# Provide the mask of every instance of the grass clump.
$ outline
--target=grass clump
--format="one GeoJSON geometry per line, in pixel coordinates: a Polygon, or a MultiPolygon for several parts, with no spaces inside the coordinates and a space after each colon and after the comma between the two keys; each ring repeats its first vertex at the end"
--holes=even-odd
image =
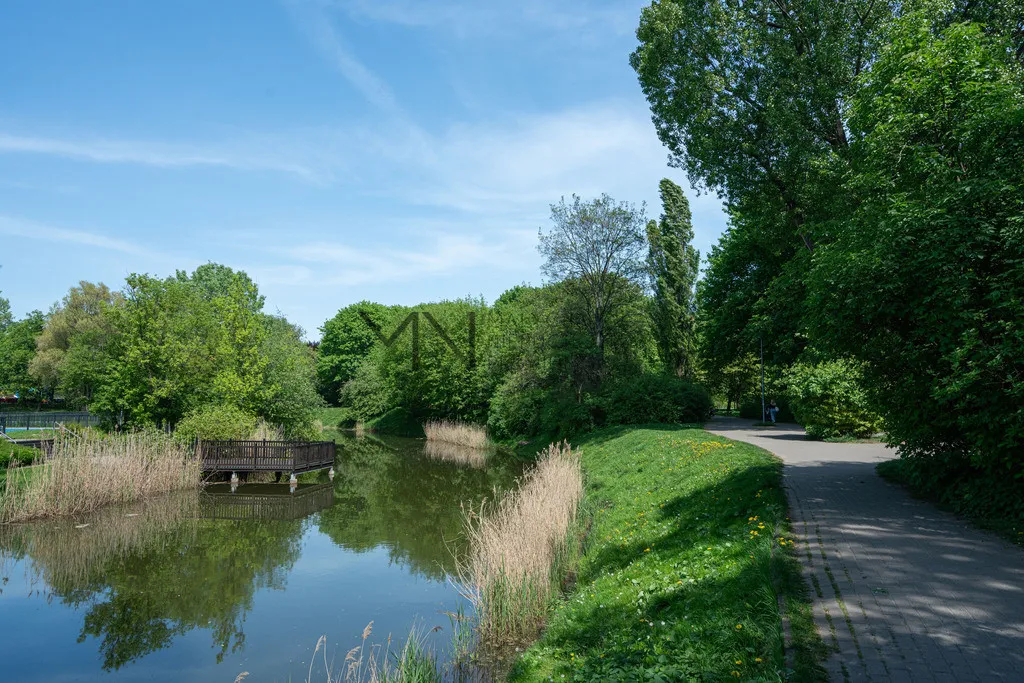
{"type": "Polygon", "coordinates": [[[583,495],[583,479],[579,453],[564,443],[551,445],[541,453],[536,465],[522,480],[520,487],[495,504],[468,514],[467,525],[470,544],[469,559],[460,572],[465,595],[473,603],[480,640],[486,645],[500,645],[527,641],[535,637],[545,622],[549,603],[559,590],[561,581],[571,561],[575,544],[573,540],[578,507],[583,495]]]}
{"type": "Polygon", "coordinates": [[[598,431],[579,441],[587,483],[586,508],[594,511],[574,590],[555,607],[544,635],[516,663],[509,678],[514,681],[553,680],[819,680],[817,662],[820,648],[786,522],[780,461],[762,449],[710,435],[702,430],[658,427],[627,429],[615,428],[598,431]],[[786,656],[780,604],[787,613],[793,636],[793,650],[786,656]]]}
{"type": "Polygon", "coordinates": [[[439,421],[429,421],[424,424],[423,429],[428,441],[442,442],[472,448],[485,449],[491,445],[485,427],[464,422],[441,420],[439,421]]]}
{"type": "Polygon", "coordinates": [[[0,506],[0,522],[21,521],[41,517],[82,514],[106,505],[131,502],[156,494],[201,486],[201,464],[188,450],[161,432],[141,432],[124,435],[98,436],[89,434],[79,437],[68,434],[55,438],[52,455],[43,466],[34,467],[32,477],[20,479],[8,475],[4,487],[4,494],[0,506]]]}

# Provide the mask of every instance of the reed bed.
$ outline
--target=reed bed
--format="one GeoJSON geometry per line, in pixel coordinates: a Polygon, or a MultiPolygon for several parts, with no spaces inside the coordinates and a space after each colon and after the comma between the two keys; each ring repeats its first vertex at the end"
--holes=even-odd
{"type": "Polygon", "coordinates": [[[107,505],[129,503],[154,495],[182,489],[198,489],[201,485],[201,463],[186,449],[161,432],[140,432],[124,435],[99,436],[90,434],[79,436],[64,434],[55,439],[52,454],[41,467],[36,467],[32,477],[19,483],[8,477],[0,507],[0,522],[12,522],[44,517],[83,514],[107,505]]]}
{"type": "Polygon", "coordinates": [[[564,443],[550,445],[541,455],[534,469],[524,477],[519,488],[495,504],[467,513],[467,532],[470,543],[469,558],[459,570],[462,593],[474,604],[480,638],[483,643],[497,646],[530,641],[543,627],[548,604],[557,591],[577,553],[576,534],[578,508],[583,495],[583,478],[579,451],[564,443]]]}
{"type": "Polygon", "coordinates": [[[472,448],[484,449],[491,445],[485,427],[468,423],[442,420],[440,421],[429,421],[422,426],[428,441],[442,442],[472,448]]]}
{"type": "Polygon", "coordinates": [[[431,459],[479,468],[485,467],[490,453],[489,449],[472,448],[442,441],[429,441],[425,442],[424,452],[431,459]]]}
{"type": "Polygon", "coordinates": [[[255,429],[250,437],[251,440],[259,441],[263,440],[270,441],[280,441],[284,440],[284,431],[278,426],[272,425],[261,418],[258,422],[255,429]]]}

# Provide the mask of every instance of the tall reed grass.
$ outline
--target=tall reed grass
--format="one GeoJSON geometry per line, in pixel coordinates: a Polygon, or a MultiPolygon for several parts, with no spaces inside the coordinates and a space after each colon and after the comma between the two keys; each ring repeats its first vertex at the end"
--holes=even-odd
{"type": "Polygon", "coordinates": [[[484,427],[468,423],[443,420],[441,421],[429,421],[423,425],[424,432],[428,441],[438,441],[473,448],[487,448],[491,445],[484,427]]]}
{"type": "Polygon", "coordinates": [[[467,531],[470,543],[469,558],[460,566],[459,579],[463,593],[474,605],[481,642],[492,645],[525,642],[534,638],[543,626],[548,605],[578,553],[576,538],[578,508],[583,495],[583,479],[580,454],[566,443],[550,445],[540,456],[535,468],[523,478],[520,487],[495,504],[467,512],[467,531]]]}
{"type": "Polygon", "coordinates": [[[43,465],[36,467],[31,478],[16,481],[8,476],[0,506],[0,522],[22,521],[42,517],[82,514],[110,504],[128,503],[156,494],[183,489],[198,489],[201,485],[201,464],[187,448],[178,444],[164,433],[147,431],[123,435],[81,435],[63,434],[55,438],[52,453],[43,465]]]}
{"type": "Polygon", "coordinates": [[[361,644],[347,652],[340,671],[336,671],[327,654],[327,637],[322,635],[318,640],[309,665],[305,683],[314,683],[314,673],[321,676],[316,656],[322,652],[324,683],[439,683],[444,679],[435,656],[426,644],[426,636],[415,627],[399,650],[392,650],[392,640],[390,635],[384,645],[375,645],[369,642],[373,627],[372,620],[363,630],[361,644]]]}

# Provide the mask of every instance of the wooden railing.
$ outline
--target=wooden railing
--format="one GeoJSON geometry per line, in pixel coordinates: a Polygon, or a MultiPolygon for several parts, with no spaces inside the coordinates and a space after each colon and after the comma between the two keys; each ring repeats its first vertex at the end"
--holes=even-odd
{"type": "Polygon", "coordinates": [[[231,441],[201,441],[197,443],[196,450],[205,471],[221,471],[244,472],[268,471],[297,473],[327,468],[334,464],[336,443],[332,441],[316,442],[286,441],[251,441],[233,440],[231,441]]]}

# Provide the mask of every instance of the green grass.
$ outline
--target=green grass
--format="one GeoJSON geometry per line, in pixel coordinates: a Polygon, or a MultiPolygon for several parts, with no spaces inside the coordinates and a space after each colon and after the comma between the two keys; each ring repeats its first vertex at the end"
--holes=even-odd
{"type": "Polygon", "coordinates": [[[4,488],[7,484],[8,474],[10,472],[15,484],[23,486],[32,480],[33,476],[42,469],[46,465],[40,465],[36,466],[29,466],[13,468],[9,470],[6,467],[0,468],[0,496],[3,495],[4,488]]]}
{"type": "Polygon", "coordinates": [[[54,430],[34,430],[8,430],[6,433],[8,437],[15,440],[36,439],[51,439],[54,435],[54,430]]]}
{"type": "Polygon", "coordinates": [[[351,414],[349,408],[339,407],[324,407],[319,409],[317,419],[319,419],[325,427],[333,428],[337,428],[343,420],[347,423],[351,418],[351,414]]]}
{"type": "Polygon", "coordinates": [[[814,629],[809,603],[789,535],[779,461],[765,450],[712,435],[702,430],[661,427],[604,429],[580,439],[592,525],[573,591],[553,607],[545,634],[514,664],[510,681],[556,680],[824,680],[818,661],[824,648],[814,629]],[[792,635],[791,653],[785,656],[780,601],[785,607],[792,635]]]}

